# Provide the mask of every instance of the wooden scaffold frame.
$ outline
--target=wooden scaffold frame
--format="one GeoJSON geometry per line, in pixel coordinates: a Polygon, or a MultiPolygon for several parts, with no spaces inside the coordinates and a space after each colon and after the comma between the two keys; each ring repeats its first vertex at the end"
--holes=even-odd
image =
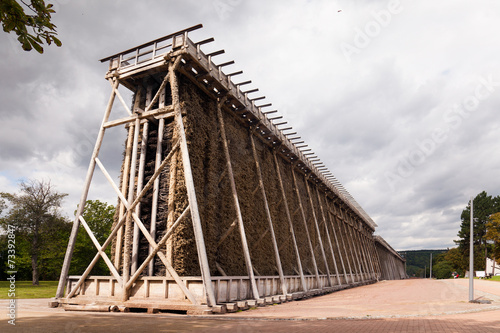
{"type": "Polygon", "coordinates": [[[372,235],[376,225],[332,175],[308,156],[294,141],[293,133],[287,133],[275,123],[267,115],[277,111],[262,111],[268,104],[256,106],[255,101],[265,97],[250,99],[248,94],[256,89],[243,92],[239,88],[250,81],[234,84],[230,78],[242,72],[225,74],[221,68],[234,62],[215,65],[211,59],[224,51],[204,54],[199,46],[214,40],[210,39],[193,44],[187,33],[202,27],[197,25],[101,60],[109,61],[110,69],[106,77],[111,86],[111,92],[93,151],[65,257],[56,296],[56,302],[67,307],[76,306],[90,307],[96,304],[105,304],[117,308],[177,309],[191,311],[208,308],[213,312],[221,312],[286,301],[378,281],[381,275],[381,266],[372,235]],[[179,75],[185,76],[216,101],[216,113],[219,138],[222,145],[225,168],[220,175],[219,184],[223,178],[229,181],[235,218],[218,240],[216,248],[222,247],[233,232],[238,231],[247,276],[228,276],[219,262],[212,263],[221,276],[211,274],[196,191],[184,121],[184,111],[179,94],[179,75]],[[228,112],[248,128],[248,137],[257,185],[253,194],[259,194],[265,218],[255,246],[265,238],[270,240],[277,276],[261,276],[253,263],[235,178],[224,117],[228,112]],[[82,215],[96,167],[101,171],[118,197],[117,220],[104,244],[99,243],[82,215]],[[200,273],[199,277],[179,276],[172,264],[171,237],[188,216],[191,220],[200,273]],[[128,126],[121,183],[117,185],[99,158],[99,154],[106,130],[121,125],[128,126]],[[80,224],[84,227],[98,251],[81,276],[67,276],[80,224]],[[280,211],[288,229],[288,242],[293,254],[295,275],[285,275],[281,255],[285,245],[278,242],[276,234],[276,222],[271,209],[280,211]],[[169,170],[167,207],[168,211],[165,233],[160,238],[156,231],[160,186],[160,175],[167,166],[169,170]],[[273,168],[265,171],[273,173],[276,180],[277,201],[270,200],[256,142],[269,148],[273,168]],[[151,119],[157,127],[156,148],[153,174],[148,180],[145,176],[145,163],[148,141],[152,139],[150,127],[151,119]],[[133,85],[131,78],[144,76],[150,72],[163,75],[157,90],[133,85]],[[182,173],[188,201],[180,213],[174,213],[178,173],[182,173]],[[151,217],[147,224],[141,215],[141,204],[147,192],[152,190],[151,217]],[[111,277],[90,277],[91,270],[102,257],[110,271],[111,277]],[[135,101],[130,109],[118,90],[120,84],[135,92],[135,101]],[[115,120],[109,120],[115,100],[119,100],[128,116],[115,120]],[[169,152],[163,150],[166,120],[174,126],[169,152]],[[156,257],[165,267],[167,276],[162,278],[153,276],[156,257]],[[139,238],[146,238],[148,249],[146,258],[139,260],[139,238]],[[300,251],[296,230],[304,230],[307,243],[300,251]],[[114,261],[104,252],[115,241],[114,261]],[[165,87],[170,87],[171,106],[166,104],[165,87]],[[312,275],[305,272],[305,263],[312,266],[312,275]],[[286,176],[293,181],[287,186],[282,178],[286,176]],[[141,109],[138,95],[146,101],[141,109]],[[164,296],[153,300],[149,295],[164,296]]]}

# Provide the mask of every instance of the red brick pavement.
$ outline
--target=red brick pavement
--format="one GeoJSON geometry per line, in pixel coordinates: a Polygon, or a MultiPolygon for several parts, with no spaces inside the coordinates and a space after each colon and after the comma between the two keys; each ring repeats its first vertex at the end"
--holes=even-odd
{"type": "MultiPolygon", "coordinates": [[[[471,304],[466,301],[468,295],[467,290],[460,281],[438,281],[408,280],[406,281],[389,281],[344,291],[299,302],[292,302],[223,316],[199,317],[161,314],[65,312],[61,309],[50,309],[46,307],[47,300],[18,300],[16,326],[8,325],[6,315],[7,311],[0,313],[0,332],[107,332],[262,332],[450,332],[500,332],[500,301],[489,304],[471,304]],[[356,319],[332,319],[336,317],[345,317],[346,312],[356,319]],[[372,316],[366,316],[369,310],[372,316]],[[444,291],[436,294],[436,290],[444,291]],[[379,307],[378,311],[373,307],[379,307]]],[[[497,282],[490,281],[492,289],[483,283],[477,283],[476,296],[498,300],[496,293],[497,282]]],[[[0,308],[6,309],[7,300],[0,300],[0,308]]]]}

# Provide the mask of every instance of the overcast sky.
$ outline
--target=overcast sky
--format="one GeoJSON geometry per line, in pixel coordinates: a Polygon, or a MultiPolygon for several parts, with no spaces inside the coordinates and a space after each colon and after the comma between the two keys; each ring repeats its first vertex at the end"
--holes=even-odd
{"type": "MultiPolygon", "coordinates": [[[[484,190],[493,195],[500,195],[500,66],[499,62],[500,2],[496,0],[460,1],[454,0],[430,1],[312,1],[298,0],[276,1],[213,0],[199,1],[150,1],[64,0],[53,3],[57,13],[53,16],[63,47],[46,46],[44,54],[22,51],[14,36],[0,32],[0,191],[15,192],[21,179],[50,179],[57,191],[69,194],[64,203],[64,213],[71,218],[79,200],[91,152],[110,92],[110,84],[103,79],[108,67],[98,59],[202,22],[204,28],[189,35],[195,41],[214,36],[215,42],[203,47],[207,52],[225,48],[226,54],[214,58],[214,62],[236,61],[226,71],[245,71],[238,79],[254,81],[250,88],[257,88],[310,146],[378,225],[377,232],[397,250],[453,247],[460,224],[460,215],[471,197],[484,190]]],[[[107,133],[101,156],[108,168],[119,169],[125,133],[122,128],[107,133]]],[[[89,198],[116,204],[116,197],[102,178],[96,176],[89,198]]],[[[129,102],[131,95],[123,92],[129,102]]]]}

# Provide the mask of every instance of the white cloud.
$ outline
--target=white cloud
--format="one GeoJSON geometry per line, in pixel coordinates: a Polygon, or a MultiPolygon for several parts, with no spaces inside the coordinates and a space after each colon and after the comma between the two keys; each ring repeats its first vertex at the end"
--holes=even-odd
{"type": "MultiPolygon", "coordinates": [[[[57,1],[55,20],[63,44],[62,48],[47,46],[44,55],[22,52],[12,36],[0,33],[2,81],[0,85],[0,122],[0,186],[7,191],[15,191],[17,178],[49,177],[59,191],[69,193],[64,209],[71,218],[81,192],[88,162],[110,89],[103,77],[107,69],[98,59],[197,23],[203,23],[206,28],[192,33],[194,40],[215,37],[216,42],[205,46],[207,50],[225,49],[227,53],[216,58],[216,62],[237,61],[230,69],[246,71],[238,80],[250,80],[297,131],[379,225],[378,232],[396,249],[437,248],[452,246],[460,223],[460,214],[471,196],[484,190],[493,195],[500,195],[500,189],[494,180],[500,178],[500,121],[496,112],[500,105],[500,66],[497,60],[500,49],[497,39],[499,2],[494,0],[466,1],[305,1],[260,1],[216,0],[212,1],[118,2],[89,0],[84,2],[57,1]],[[470,112],[456,113],[453,108],[475,94],[481,79],[494,82],[490,94],[470,112]],[[347,58],[342,47],[347,43],[358,49],[347,58]],[[441,139],[436,140],[436,130],[452,127],[441,139]],[[391,173],[400,176],[392,186],[386,175],[391,173]]],[[[108,134],[113,144],[102,148],[102,160],[116,179],[125,132],[117,130],[108,134]]],[[[99,180],[90,193],[113,204],[117,200],[104,179],[99,180]]]]}

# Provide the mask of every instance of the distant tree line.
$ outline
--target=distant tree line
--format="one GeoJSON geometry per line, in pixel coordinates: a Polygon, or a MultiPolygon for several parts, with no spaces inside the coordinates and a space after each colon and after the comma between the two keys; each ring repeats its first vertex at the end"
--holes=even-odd
{"type": "MultiPolygon", "coordinates": [[[[40,280],[58,280],[73,222],[62,216],[60,210],[62,201],[67,194],[58,193],[49,182],[33,180],[29,180],[20,183],[20,193],[10,193],[0,192],[0,280],[6,280],[7,272],[13,270],[11,265],[13,260],[16,273],[16,280],[31,280],[34,285],[38,285],[40,280]],[[7,232],[9,226],[15,230],[15,258],[8,256],[13,253],[8,241],[7,232]]],[[[87,200],[83,216],[101,245],[110,233],[115,211],[115,207],[97,200],[87,200]]],[[[81,225],[70,267],[70,274],[81,274],[97,252],[95,246],[84,229],[81,225]]],[[[101,259],[90,273],[96,275],[109,275],[109,270],[101,259]]]]}
{"type": "MultiPolygon", "coordinates": [[[[461,225],[457,235],[460,239],[453,241],[459,246],[445,250],[433,250],[403,251],[399,252],[406,258],[407,275],[411,276],[420,277],[429,276],[430,272],[430,253],[433,252],[432,269],[433,277],[441,279],[452,277],[452,273],[457,273],[462,277],[469,268],[470,221],[471,208],[469,202],[461,214],[461,225]]],[[[484,191],[476,196],[473,200],[473,228],[474,266],[474,271],[481,271],[485,270],[486,258],[494,259],[500,265],[500,196],[493,197],[484,191]]]]}

